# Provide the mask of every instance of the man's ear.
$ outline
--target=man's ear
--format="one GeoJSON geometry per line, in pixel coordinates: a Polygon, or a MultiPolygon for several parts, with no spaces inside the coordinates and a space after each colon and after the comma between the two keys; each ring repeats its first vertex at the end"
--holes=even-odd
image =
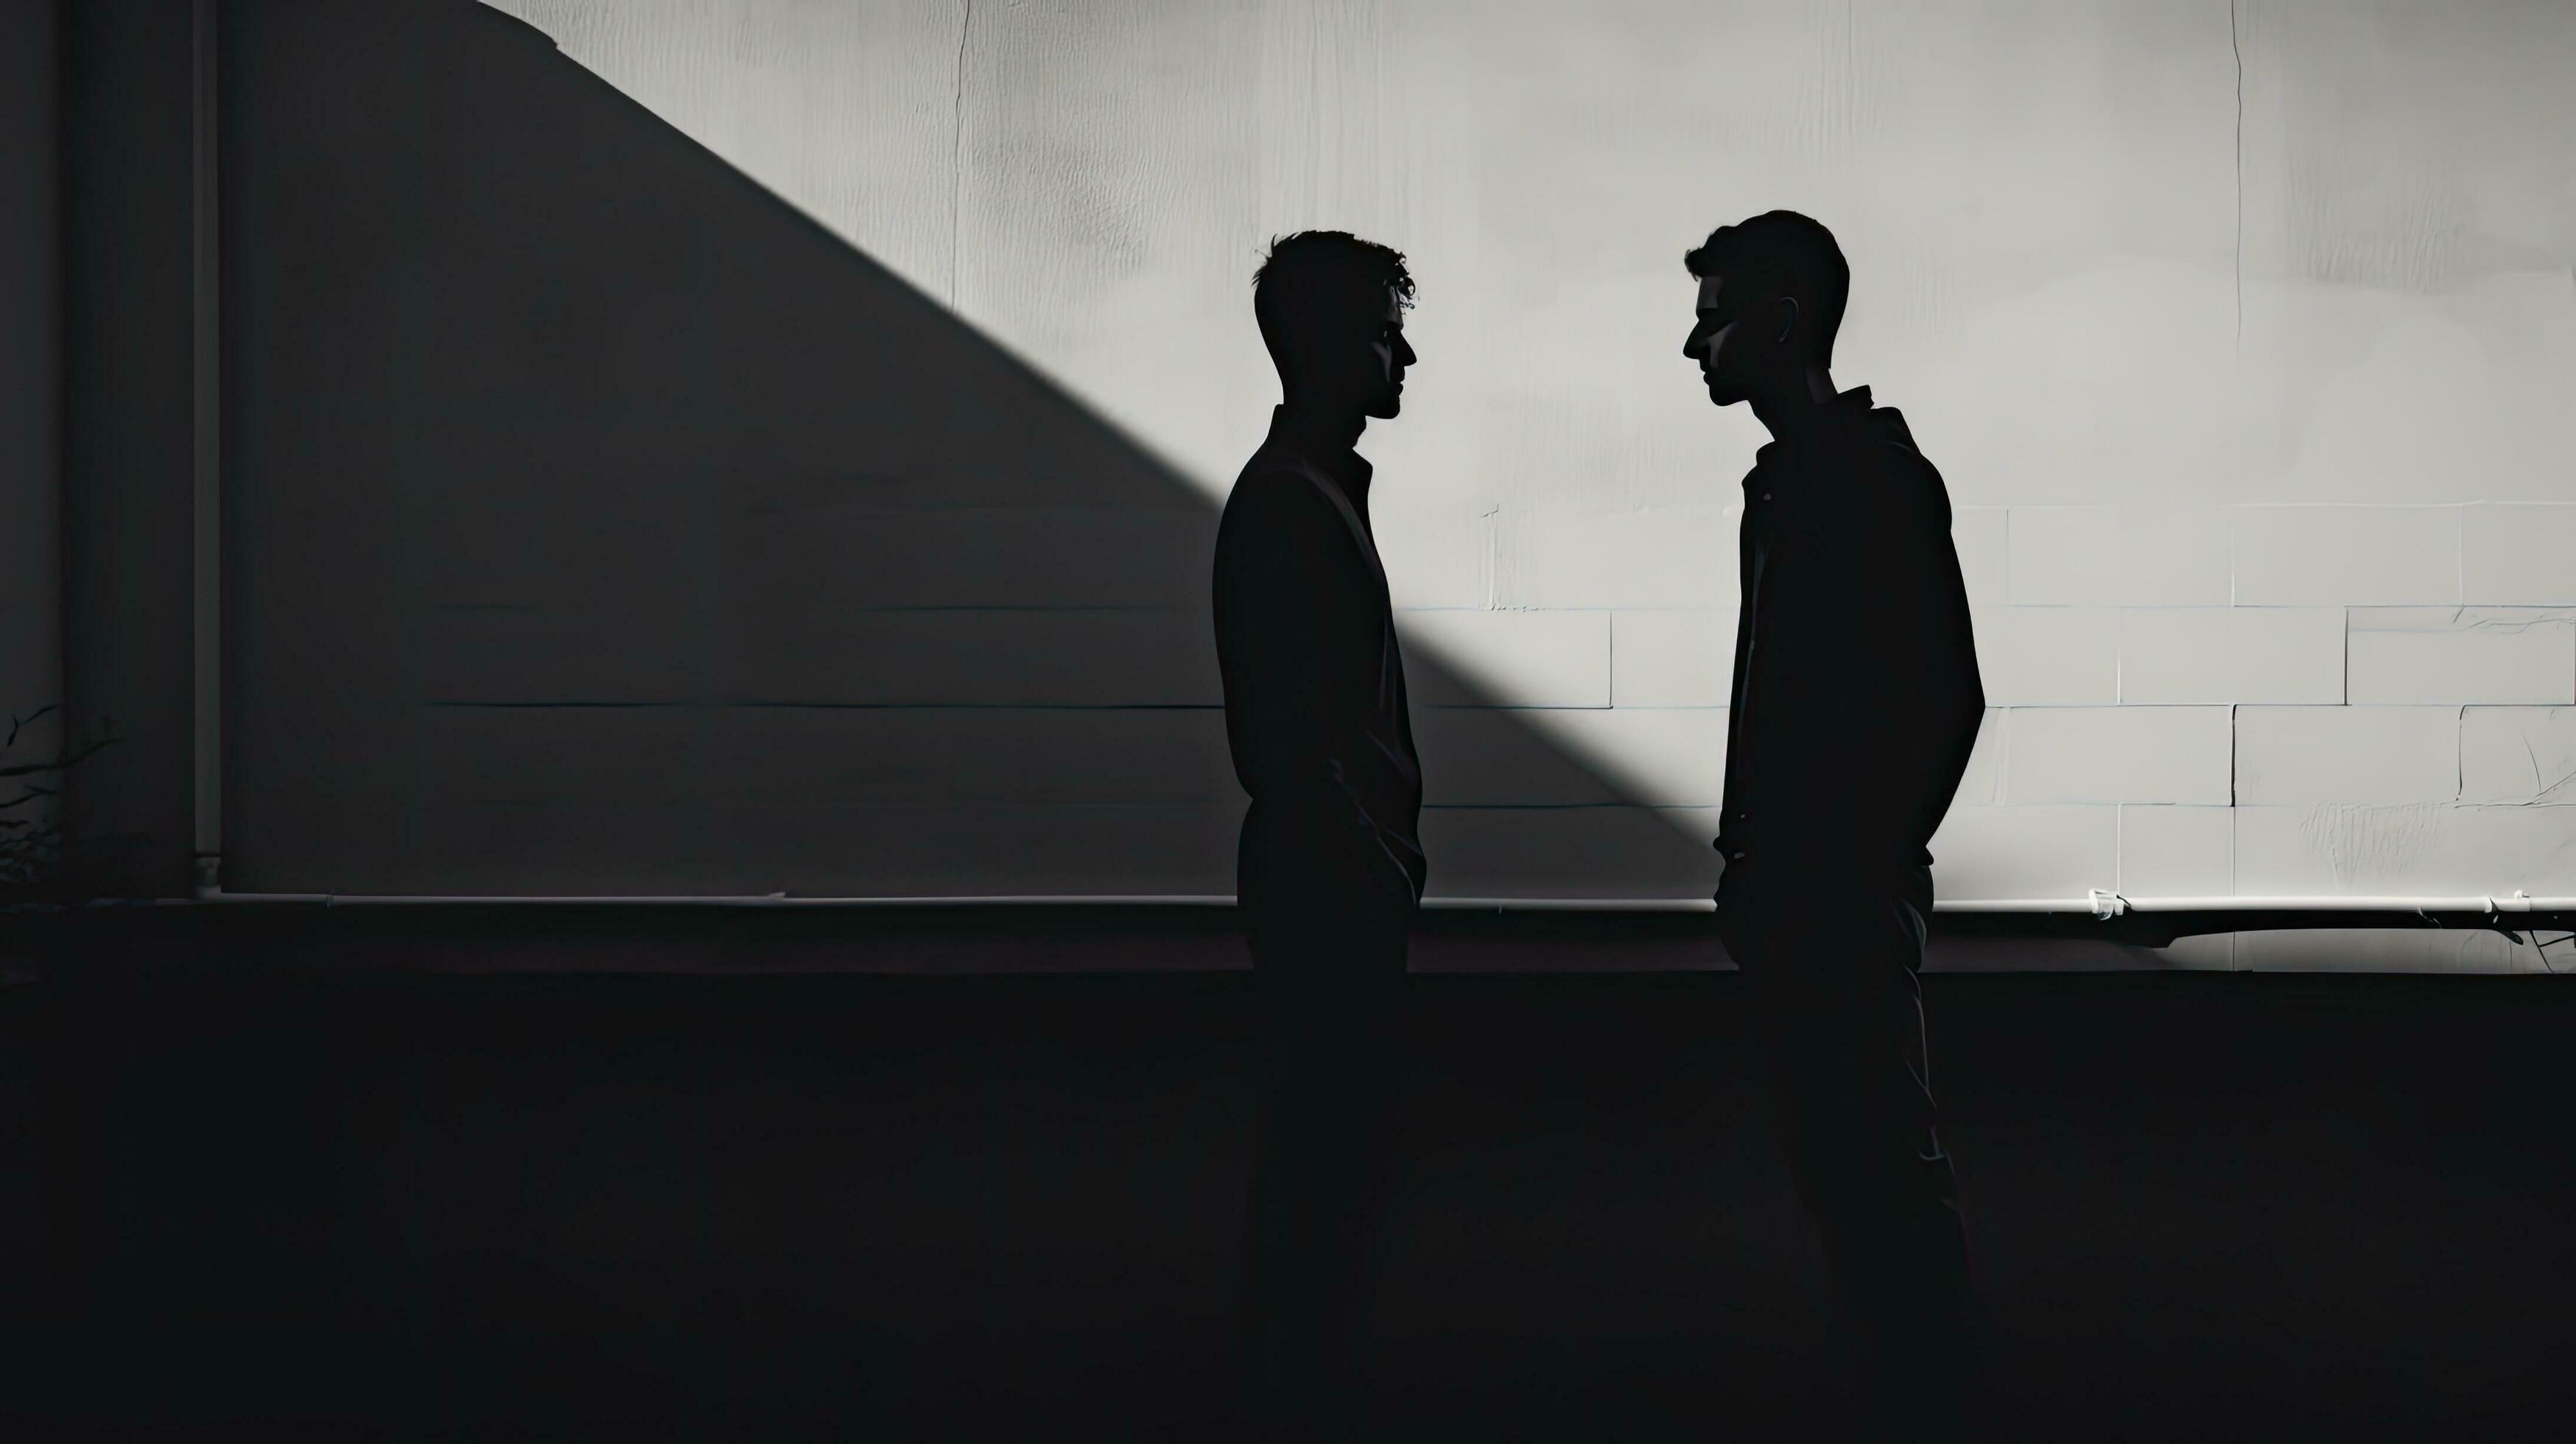
{"type": "Polygon", "coordinates": [[[1799,306],[1794,297],[1780,297],[1780,304],[1784,309],[1775,343],[1785,343],[1795,326],[1799,317],[1799,306]]]}

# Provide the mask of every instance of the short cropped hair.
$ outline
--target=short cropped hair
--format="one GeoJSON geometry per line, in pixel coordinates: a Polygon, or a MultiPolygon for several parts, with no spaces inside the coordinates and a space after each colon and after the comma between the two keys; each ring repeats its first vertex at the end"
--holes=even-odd
{"type": "Polygon", "coordinates": [[[1403,306],[1411,306],[1415,283],[1405,268],[1405,255],[1387,246],[1363,240],[1346,232],[1309,230],[1273,240],[1269,253],[1254,275],[1256,318],[1266,347],[1283,374],[1306,359],[1315,343],[1375,329],[1391,290],[1403,306]]]}
{"type": "Polygon", "coordinates": [[[1690,275],[1703,278],[1715,275],[1797,298],[1812,328],[1818,364],[1830,366],[1834,341],[1846,307],[1850,278],[1849,266],[1831,232],[1816,220],[1793,211],[1775,210],[1714,230],[1702,245],[1686,254],[1684,261],[1690,275]]]}

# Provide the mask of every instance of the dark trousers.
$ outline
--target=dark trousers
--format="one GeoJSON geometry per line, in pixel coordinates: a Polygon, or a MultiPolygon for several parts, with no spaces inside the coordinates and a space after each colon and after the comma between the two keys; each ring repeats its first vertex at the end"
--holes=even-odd
{"type": "Polygon", "coordinates": [[[1393,1124],[1402,1089],[1403,987],[1412,907],[1341,889],[1272,886],[1244,911],[1263,1023],[1262,1101],[1248,1201],[1243,1310],[1247,1405],[1271,1439],[1346,1438],[1358,1434],[1356,1337],[1375,1283],[1393,1124]]]}
{"type": "Polygon", "coordinates": [[[1859,893],[1731,876],[1720,898],[1719,935],[1749,985],[1756,1033],[1772,1096],[1772,1115],[1804,1207],[1820,1231],[1831,1274],[1845,1363],[1861,1375],[1860,1399],[1871,1437],[1960,1438],[1975,1368],[1968,1248],[1953,1169],[1938,1140],[1918,982],[1931,898],[1927,870],[1892,885],[1859,893]]]}

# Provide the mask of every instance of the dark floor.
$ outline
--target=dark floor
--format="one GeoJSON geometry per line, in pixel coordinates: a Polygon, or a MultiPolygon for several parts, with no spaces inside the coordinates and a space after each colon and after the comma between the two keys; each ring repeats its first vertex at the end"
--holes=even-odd
{"type": "MultiPolygon", "coordinates": [[[[63,977],[0,991],[0,1224],[11,1243],[12,1343],[0,1347],[0,1426],[15,1438],[78,1432],[545,1433],[968,1438],[1226,1439],[1227,1303],[1247,1146],[1249,981],[1243,974],[1016,977],[348,977],[331,983],[199,972],[182,979],[63,977]]],[[[1963,1173],[1993,1332],[1996,1438],[2564,1438],[2575,1430],[2576,1171],[2564,1139],[2576,989],[2560,979],[2124,975],[1928,977],[1937,1085],[1963,1173]]],[[[1817,1266],[1757,1106],[1733,974],[1418,977],[1421,1077],[1404,1103],[1407,1183],[1372,1354],[1387,1437],[1495,1439],[1803,1438],[1825,1404],[1817,1266]]]]}

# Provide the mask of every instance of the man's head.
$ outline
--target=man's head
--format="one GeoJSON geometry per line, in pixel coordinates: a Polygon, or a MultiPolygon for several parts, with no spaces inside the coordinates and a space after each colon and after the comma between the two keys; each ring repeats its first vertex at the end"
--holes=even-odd
{"type": "Polygon", "coordinates": [[[1828,228],[1796,212],[1774,210],[1719,229],[1684,257],[1689,274],[1700,278],[1696,322],[1685,344],[1685,355],[1699,364],[1714,402],[1723,406],[1803,385],[1809,370],[1827,370],[1849,290],[1849,267],[1828,228]]]}
{"type": "Polygon", "coordinates": [[[1400,252],[1341,232],[1307,231],[1276,240],[1255,277],[1255,316],[1290,404],[1336,414],[1391,418],[1399,413],[1404,369],[1417,359],[1402,333],[1402,318],[1415,289],[1400,252]]]}

